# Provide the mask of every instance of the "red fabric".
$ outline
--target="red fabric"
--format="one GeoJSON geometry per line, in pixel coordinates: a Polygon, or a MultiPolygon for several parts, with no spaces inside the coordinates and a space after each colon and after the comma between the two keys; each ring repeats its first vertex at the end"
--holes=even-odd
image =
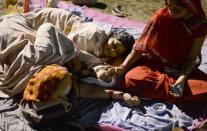
{"type": "Polygon", "coordinates": [[[167,6],[157,11],[151,19],[149,23],[147,25],[141,37],[135,43],[133,49],[141,51],[150,53],[154,58],[158,59],[158,62],[162,62],[163,64],[167,64],[168,66],[175,67],[179,65],[185,58],[193,42],[193,38],[197,37],[201,37],[207,33],[207,20],[205,19],[198,18],[197,16],[193,17],[192,19],[183,21],[179,19],[174,19],[169,15],[167,6]]]}
{"type": "Polygon", "coordinates": [[[155,64],[148,61],[146,63],[145,59],[144,61],[140,63],[140,66],[138,66],[129,71],[125,76],[125,80],[122,84],[124,88],[124,91],[126,91],[133,94],[133,95],[137,95],[141,97],[154,98],[159,99],[163,99],[169,101],[173,103],[177,103],[185,101],[193,100],[194,101],[201,101],[206,102],[207,100],[207,74],[204,73],[198,70],[196,70],[190,75],[188,80],[185,85],[184,89],[184,93],[182,98],[176,98],[172,97],[169,93],[169,85],[175,82],[176,78],[170,76],[162,72],[155,64]]]}
{"type": "MultiPolygon", "coordinates": [[[[146,27],[143,33],[139,39],[135,43],[133,49],[136,50],[141,51],[146,53],[148,57],[145,58],[139,65],[139,66],[133,69],[126,74],[125,79],[123,83],[124,88],[131,93],[143,96],[144,97],[150,97],[157,98],[166,99],[172,102],[176,102],[180,100],[172,97],[169,93],[169,84],[174,83],[177,78],[170,77],[170,76],[162,72],[162,67],[165,66],[178,70],[180,66],[185,59],[188,52],[193,43],[194,38],[204,36],[207,32],[207,23],[205,18],[203,14],[193,16],[192,19],[187,20],[175,19],[169,16],[168,8],[164,7],[159,10],[155,13],[146,27]]],[[[192,79],[189,79],[187,83],[186,83],[184,96],[181,100],[203,100],[203,99],[207,100],[207,75],[199,73],[196,75],[192,75],[192,79]]],[[[193,2],[197,3],[198,5],[195,5],[198,11],[198,12],[202,12],[202,8],[198,6],[200,3],[193,0],[193,2]]]]}

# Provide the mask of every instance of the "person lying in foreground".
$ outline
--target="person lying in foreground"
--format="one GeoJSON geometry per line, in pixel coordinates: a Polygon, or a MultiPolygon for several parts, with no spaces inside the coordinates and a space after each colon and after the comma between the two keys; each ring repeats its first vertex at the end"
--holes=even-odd
{"type": "Polygon", "coordinates": [[[146,97],[164,99],[176,103],[182,102],[186,100],[193,101],[201,101],[206,102],[207,98],[207,74],[204,73],[197,69],[201,61],[200,57],[201,49],[207,33],[207,22],[205,13],[201,5],[201,0],[166,0],[166,6],[156,11],[150,20],[139,39],[135,43],[131,52],[122,64],[118,67],[116,67],[116,74],[120,76],[127,72],[122,84],[122,89],[129,92],[137,95],[141,97],[146,97]],[[134,63],[136,67],[130,70],[134,63]]]}
{"type": "Polygon", "coordinates": [[[64,67],[56,64],[52,64],[46,66],[38,72],[33,75],[29,80],[26,85],[23,95],[23,100],[28,101],[38,102],[51,101],[60,98],[66,98],[68,94],[69,95],[73,95],[77,97],[96,98],[110,99],[109,100],[115,99],[124,100],[130,106],[140,105],[139,104],[140,102],[137,96],[132,96],[128,93],[120,92],[122,91],[107,90],[97,85],[93,85],[73,78],[72,74],[64,67]]]}

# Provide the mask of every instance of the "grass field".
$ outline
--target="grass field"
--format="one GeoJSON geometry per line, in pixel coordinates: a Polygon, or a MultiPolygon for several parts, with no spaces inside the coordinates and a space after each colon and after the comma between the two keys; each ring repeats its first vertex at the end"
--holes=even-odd
{"type": "Polygon", "coordinates": [[[124,0],[100,0],[98,1],[107,4],[106,8],[104,9],[98,9],[102,11],[102,12],[109,13],[109,15],[112,11],[112,6],[115,5],[121,5],[122,9],[123,7],[123,12],[126,14],[129,19],[138,20],[136,21],[146,22],[155,10],[156,10],[162,6],[163,6],[164,3],[163,0],[128,0],[130,1],[124,0]]]}
{"type": "MultiPolygon", "coordinates": [[[[107,7],[103,10],[101,10],[102,12],[111,13],[111,9],[112,5],[117,4],[121,5],[123,8],[124,12],[128,14],[128,18],[131,19],[143,22],[146,22],[150,17],[153,13],[153,12],[159,8],[164,5],[164,0],[99,0],[99,1],[107,4],[107,7]]],[[[206,15],[207,13],[207,0],[202,0],[203,8],[205,9],[206,15]]]]}
{"type": "MultiPolygon", "coordinates": [[[[112,6],[115,5],[120,5],[122,8],[124,13],[127,14],[127,18],[142,22],[147,22],[147,21],[155,10],[156,10],[162,6],[163,6],[164,2],[163,1],[165,0],[98,0],[98,2],[95,6],[91,7],[102,12],[110,14],[112,13],[112,6]]],[[[0,15],[4,14],[5,0],[0,0],[0,15]]],[[[207,12],[207,0],[202,0],[203,6],[205,10],[206,14],[207,12]]],[[[70,2],[70,0],[63,0],[66,1],[70,2]]]]}

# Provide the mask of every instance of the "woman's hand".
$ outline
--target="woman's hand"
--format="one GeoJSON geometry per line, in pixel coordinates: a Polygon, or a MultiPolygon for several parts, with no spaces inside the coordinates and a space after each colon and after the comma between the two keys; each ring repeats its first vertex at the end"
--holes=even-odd
{"type": "Polygon", "coordinates": [[[139,105],[140,104],[140,100],[139,99],[137,96],[132,96],[128,93],[124,93],[123,95],[123,99],[130,107],[139,105]]]}
{"type": "Polygon", "coordinates": [[[181,75],[177,80],[175,83],[176,84],[171,85],[170,88],[170,93],[173,97],[178,98],[182,97],[184,89],[185,82],[186,80],[186,76],[185,75],[181,75]]]}
{"type": "Polygon", "coordinates": [[[132,50],[130,54],[129,54],[121,65],[117,67],[115,67],[115,72],[117,76],[118,77],[123,75],[129,68],[130,67],[138,60],[143,56],[143,53],[138,51],[132,50]]]}

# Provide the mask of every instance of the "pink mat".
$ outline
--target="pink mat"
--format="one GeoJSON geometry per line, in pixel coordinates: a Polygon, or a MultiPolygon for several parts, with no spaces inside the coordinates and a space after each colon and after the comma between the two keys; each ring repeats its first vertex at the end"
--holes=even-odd
{"type": "Polygon", "coordinates": [[[98,128],[99,129],[102,131],[125,131],[127,130],[117,127],[113,126],[109,124],[101,124],[103,125],[99,125],[98,128]]]}
{"type": "MultiPolygon", "coordinates": [[[[132,28],[139,28],[143,29],[145,25],[144,23],[139,22],[132,20],[130,20],[126,18],[122,18],[108,14],[103,13],[89,8],[85,6],[81,7],[80,7],[81,11],[85,17],[86,15],[87,17],[92,18],[96,21],[102,22],[106,23],[111,24],[115,27],[119,27],[132,28]]],[[[59,7],[57,8],[61,8],[66,9],[71,11],[72,10],[79,6],[77,6],[73,4],[65,2],[59,2],[57,6],[59,7]]]]}
{"type": "Polygon", "coordinates": [[[192,129],[189,130],[192,131],[196,129],[200,129],[199,131],[207,131],[207,127],[205,127],[205,130],[203,126],[207,123],[207,119],[203,119],[205,120],[195,120],[193,125],[192,129]],[[203,129],[201,129],[201,128],[202,128],[203,129]]]}

